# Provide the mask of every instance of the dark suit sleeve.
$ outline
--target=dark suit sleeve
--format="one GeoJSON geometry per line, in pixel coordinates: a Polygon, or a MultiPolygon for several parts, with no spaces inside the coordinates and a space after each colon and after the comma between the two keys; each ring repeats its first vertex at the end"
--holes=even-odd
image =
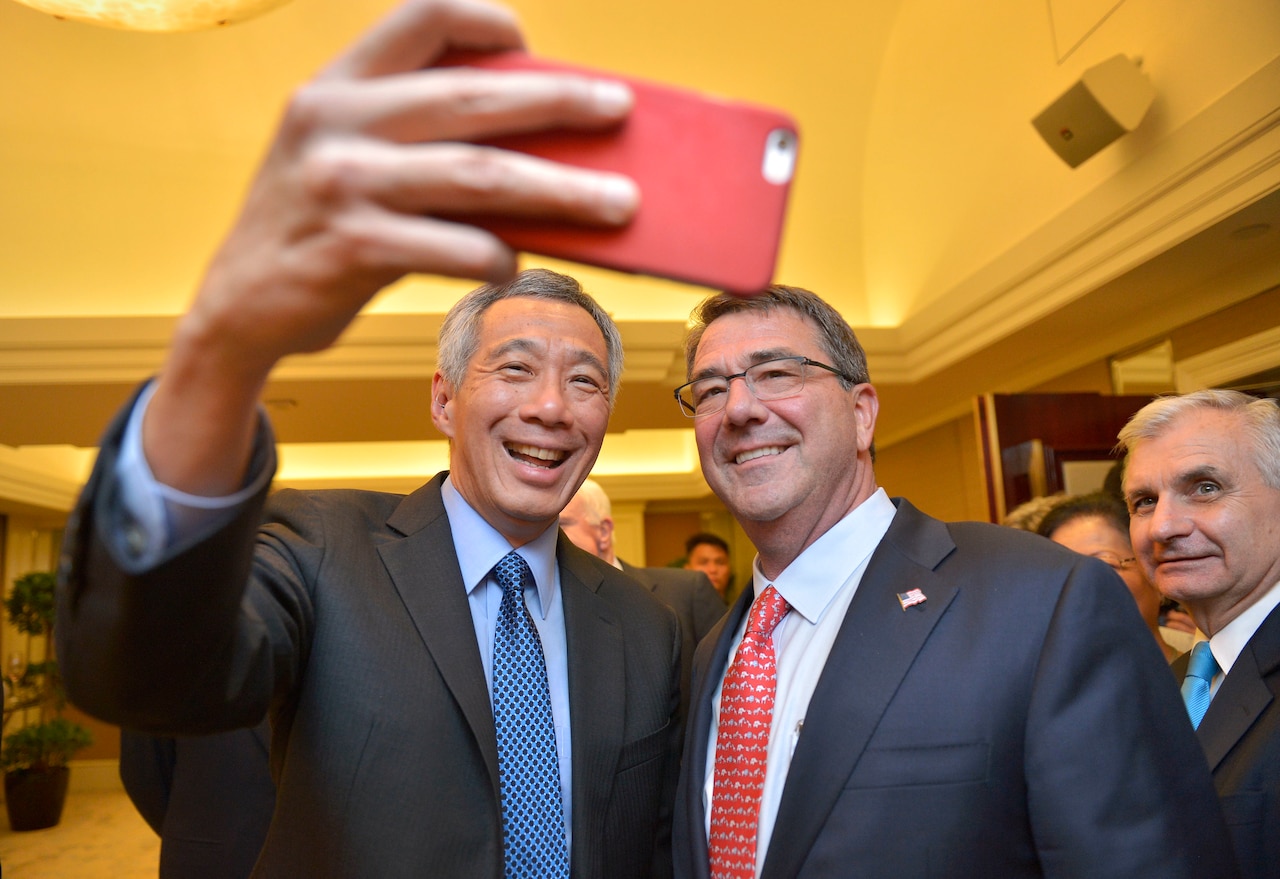
{"type": "Polygon", "coordinates": [[[728,609],[705,574],[698,572],[698,576],[690,597],[692,617],[694,622],[693,643],[695,648],[725,614],[728,609]]]}
{"type": "Polygon", "coordinates": [[[1026,725],[1026,793],[1033,834],[1045,877],[1232,877],[1236,874],[1223,819],[1207,771],[1174,684],[1159,649],[1132,618],[1135,612],[1125,593],[1101,579],[1110,575],[1100,566],[1090,563],[1075,567],[1062,592],[1047,633],[1035,675],[1026,725]]]}
{"type": "Polygon", "coordinates": [[[652,879],[671,879],[673,872],[672,833],[675,799],[679,778],[681,752],[684,735],[685,707],[687,701],[682,696],[681,680],[684,676],[684,662],[682,640],[679,634],[679,622],[673,614],[671,621],[673,627],[670,634],[672,646],[668,685],[668,739],[665,759],[666,763],[654,850],[653,866],[651,872],[652,879]]]}
{"type": "Polygon", "coordinates": [[[265,722],[255,729],[245,729],[207,736],[178,738],[172,792],[162,838],[160,862],[160,879],[248,879],[266,838],[272,815],[276,793],[268,762],[269,727],[265,722]]]}
{"type": "MultiPolygon", "coordinates": [[[[266,485],[223,526],[172,547],[154,567],[134,573],[116,553],[132,525],[119,500],[119,486],[114,474],[127,413],[126,409],[107,432],[94,470],[68,522],[59,572],[56,639],[60,668],[69,698],[86,713],[143,732],[202,734],[255,725],[264,717],[277,681],[280,658],[288,652],[280,635],[300,628],[287,620],[304,594],[281,583],[258,593],[262,603],[251,611],[243,604],[253,565],[255,539],[267,493],[266,485]]],[[[273,467],[272,436],[264,423],[256,442],[252,467],[258,473],[273,467]]]]}
{"type": "Polygon", "coordinates": [[[163,834],[163,826],[172,788],[175,756],[175,743],[172,738],[147,735],[126,729],[121,731],[119,772],[125,790],[138,812],[158,835],[163,834]]]}

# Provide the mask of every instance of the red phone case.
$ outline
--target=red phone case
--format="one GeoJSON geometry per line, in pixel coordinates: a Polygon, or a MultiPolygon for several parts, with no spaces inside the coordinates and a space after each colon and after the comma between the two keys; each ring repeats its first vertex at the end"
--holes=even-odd
{"type": "Polygon", "coordinates": [[[606,230],[567,224],[473,217],[466,220],[491,231],[515,249],[628,272],[660,276],[742,294],[756,293],[772,283],[798,141],[795,122],[782,112],[617,75],[545,61],[520,52],[454,55],[444,63],[500,70],[540,70],[572,72],[627,82],[635,94],[635,106],[625,123],[604,132],[556,131],[504,137],[487,143],[573,165],[625,174],[635,180],[641,191],[641,207],[627,228],[606,230]],[[780,150],[790,150],[791,165],[771,183],[763,171],[767,157],[780,162],[780,150]]]}

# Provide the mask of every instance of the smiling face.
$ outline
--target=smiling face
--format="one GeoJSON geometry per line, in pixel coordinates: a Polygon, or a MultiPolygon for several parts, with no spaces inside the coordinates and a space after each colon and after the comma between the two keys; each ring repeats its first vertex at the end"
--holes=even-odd
{"type": "Polygon", "coordinates": [[[1135,551],[1153,584],[1165,595],[1185,603],[1202,630],[1212,635],[1241,613],[1280,577],[1280,490],[1265,484],[1239,414],[1209,409],[1194,409],[1179,416],[1157,436],[1138,442],[1129,449],[1123,487],[1131,514],[1130,533],[1135,551]]]}
{"type": "MultiPolygon", "coordinates": [[[[729,384],[724,411],[693,420],[704,478],[746,530],[759,552],[763,571],[774,577],[810,544],[876,490],[869,452],[878,405],[874,389],[866,383],[845,390],[837,376],[820,369],[809,369],[803,390],[791,397],[761,403],[739,378],[729,384]]],[[[739,373],[756,363],[787,356],[805,356],[824,362],[828,360],[816,326],[791,308],[729,313],[714,320],[702,335],[692,362],[690,378],[739,373]]]]}
{"type": "Polygon", "coordinates": [[[563,302],[517,297],[494,302],[482,316],[478,348],[468,365],[462,387],[455,388],[438,373],[433,380],[432,415],[436,427],[450,438],[451,482],[470,505],[516,547],[525,544],[551,525],[588,475],[600,450],[610,411],[604,339],[598,326],[584,309],[563,302]]]}

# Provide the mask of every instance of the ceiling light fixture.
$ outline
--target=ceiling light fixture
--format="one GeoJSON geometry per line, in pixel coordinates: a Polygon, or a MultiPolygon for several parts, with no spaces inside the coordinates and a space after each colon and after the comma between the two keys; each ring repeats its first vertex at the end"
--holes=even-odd
{"type": "Polygon", "coordinates": [[[246,20],[285,4],[289,0],[17,0],[25,5],[60,19],[67,19],[119,29],[154,32],[191,31],[225,26],[246,20]]]}

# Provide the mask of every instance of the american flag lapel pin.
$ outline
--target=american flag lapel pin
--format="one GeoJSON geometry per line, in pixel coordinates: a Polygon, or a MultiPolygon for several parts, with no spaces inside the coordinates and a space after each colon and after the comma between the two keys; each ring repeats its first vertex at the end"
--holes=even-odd
{"type": "Polygon", "coordinates": [[[898,593],[897,597],[901,605],[904,612],[911,607],[922,604],[927,600],[925,595],[920,588],[915,588],[903,593],[898,593]]]}

